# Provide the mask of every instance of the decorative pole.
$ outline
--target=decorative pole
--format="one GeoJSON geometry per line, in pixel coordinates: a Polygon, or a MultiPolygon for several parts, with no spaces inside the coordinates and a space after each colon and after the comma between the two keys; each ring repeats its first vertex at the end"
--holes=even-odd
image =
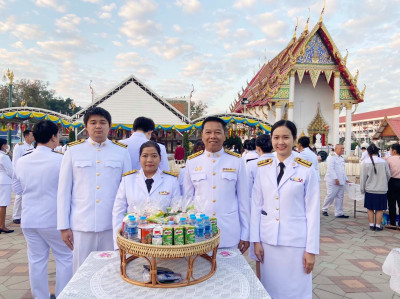
{"type": "MultiPolygon", "coordinates": [[[[9,108],[13,107],[12,106],[12,88],[14,76],[13,72],[8,69],[6,73],[4,74],[8,77],[9,81],[9,108]]],[[[11,149],[11,128],[8,128],[8,143],[11,149]]]]}

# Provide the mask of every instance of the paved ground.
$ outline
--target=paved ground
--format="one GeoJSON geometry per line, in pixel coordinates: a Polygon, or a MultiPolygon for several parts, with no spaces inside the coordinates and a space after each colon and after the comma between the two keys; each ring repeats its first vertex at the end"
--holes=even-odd
{"type": "MultiPolygon", "coordinates": [[[[366,299],[370,298],[389,299],[395,298],[400,299],[400,295],[396,295],[389,287],[389,276],[382,273],[382,265],[391,248],[400,247],[400,231],[385,230],[380,232],[374,232],[369,230],[366,214],[357,212],[357,218],[353,219],[353,203],[345,199],[345,213],[352,216],[348,219],[334,219],[332,207],[328,217],[321,216],[321,253],[317,258],[317,263],[313,272],[314,294],[313,298],[329,299],[340,298],[359,298],[366,299]]],[[[14,299],[23,298],[31,298],[29,283],[25,241],[19,225],[13,225],[11,219],[12,205],[7,211],[7,217],[6,224],[17,232],[10,234],[0,234],[0,298],[14,299]]],[[[52,258],[48,269],[51,290],[54,290],[55,272],[55,264],[52,258]]],[[[325,184],[321,181],[321,202],[326,194],[325,184]]],[[[360,201],[357,210],[364,210],[363,205],[360,201]]]]}

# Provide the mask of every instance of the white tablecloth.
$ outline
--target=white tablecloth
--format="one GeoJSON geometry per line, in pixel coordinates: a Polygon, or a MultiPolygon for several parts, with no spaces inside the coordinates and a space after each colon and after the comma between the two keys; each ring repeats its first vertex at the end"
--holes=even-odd
{"type": "Polygon", "coordinates": [[[390,288],[394,291],[400,294],[400,248],[396,248],[392,250],[391,251],[387,257],[382,267],[383,272],[386,274],[391,276],[390,283],[390,288]]]}
{"type": "MultiPolygon", "coordinates": [[[[213,298],[227,299],[231,298],[240,299],[253,299],[270,298],[247,262],[237,248],[218,249],[217,264],[217,270],[211,278],[201,283],[186,287],[161,289],[142,287],[130,284],[122,279],[119,272],[120,261],[119,252],[92,252],[82,265],[62,292],[57,298],[62,299],[71,298],[75,299],[82,298],[86,299],[93,298],[117,298],[166,299],[208,299],[213,298]]],[[[185,275],[187,264],[183,259],[162,261],[159,266],[167,267],[174,271],[185,275]]],[[[134,279],[141,279],[144,262],[138,259],[130,263],[127,270],[129,276],[134,279]]],[[[210,269],[210,263],[199,257],[194,264],[194,276],[210,269]]]]}
{"type": "MultiPolygon", "coordinates": [[[[359,163],[345,163],[345,167],[346,175],[349,176],[360,176],[361,168],[361,164],[359,163]]],[[[327,168],[327,162],[321,162],[323,163],[319,163],[319,170],[320,176],[324,176],[326,174],[327,168]]]]}

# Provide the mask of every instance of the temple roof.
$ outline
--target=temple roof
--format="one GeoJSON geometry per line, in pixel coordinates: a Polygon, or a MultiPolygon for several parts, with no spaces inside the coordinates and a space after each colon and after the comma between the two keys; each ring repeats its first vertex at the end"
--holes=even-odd
{"type": "MultiPolygon", "coordinates": [[[[392,118],[396,117],[400,117],[400,105],[399,107],[395,107],[378,110],[368,112],[353,114],[351,120],[352,122],[357,121],[365,121],[369,120],[380,119],[385,117],[392,118]]],[[[345,123],[345,116],[341,116],[339,122],[340,124],[345,123]]]]}
{"type": "Polygon", "coordinates": [[[394,118],[388,119],[390,118],[385,117],[380,126],[377,130],[373,137],[372,137],[374,140],[379,139],[383,137],[390,137],[400,139],[400,118],[394,118]]]}
{"type": "Polygon", "coordinates": [[[343,78],[350,88],[350,92],[357,102],[363,102],[363,98],[364,94],[357,87],[357,79],[354,78],[346,66],[346,58],[343,58],[322,21],[320,21],[309,33],[308,25],[298,39],[294,34],[290,42],[279,54],[266,64],[265,63],[244,90],[242,87],[242,92],[238,94],[238,98],[230,107],[231,111],[236,112],[240,112],[244,109],[241,103],[242,98],[247,98],[250,103],[245,106],[250,107],[260,106],[264,105],[272,99],[278,92],[282,84],[287,80],[291,70],[298,63],[298,59],[304,55],[306,47],[311,38],[317,33],[321,38],[326,46],[334,62],[337,66],[343,78]]]}

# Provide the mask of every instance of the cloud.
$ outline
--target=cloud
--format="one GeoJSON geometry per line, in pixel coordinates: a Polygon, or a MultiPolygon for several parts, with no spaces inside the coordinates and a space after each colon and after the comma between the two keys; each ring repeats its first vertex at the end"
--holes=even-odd
{"type": "Polygon", "coordinates": [[[203,25],[203,29],[204,27],[206,31],[214,31],[220,38],[224,38],[228,36],[229,35],[231,31],[230,28],[229,28],[232,23],[232,20],[230,19],[225,19],[218,22],[212,23],[206,23],[203,25]]]}
{"type": "Polygon", "coordinates": [[[25,39],[32,40],[40,38],[44,35],[44,33],[40,28],[38,25],[26,24],[17,24],[16,21],[15,17],[11,16],[10,16],[3,22],[0,21],[0,33],[10,32],[11,34],[19,39],[23,40],[25,39]]]}
{"type": "Polygon", "coordinates": [[[69,31],[75,31],[79,30],[77,28],[79,25],[81,21],[81,18],[74,14],[67,14],[60,19],[56,20],[55,24],[60,30],[69,31]]]}
{"type": "Polygon", "coordinates": [[[63,1],[53,0],[35,0],[35,4],[40,7],[49,7],[53,8],[57,11],[62,13],[66,12],[66,6],[61,4],[62,2],[63,1]]]}
{"type": "Polygon", "coordinates": [[[190,83],[185,79],[163,79],[158,85],[156,88],[157,92],[165,97],[188,96],[185,98],[188,98],[190,93],[192,89],[191,83],[190,83]]]}
{"type": "Polygon", "coordinates": [[[186,53],[192,52],[194,48],[192,45],[186,44],[182,44],[180,38],[165,37],[163,42],[157,42],[155,46],[150,49],[156,54],[168,60],[171,60],[186,53]]]}
{"type": "Polygon", "coordinates": [[[23,49],[24,47],[22,41],[19,41],[15,42],[13,45],[12,43],[12,47],[16,48],[17,49],[23,49]]]}
{"type": "Polygon", "coordinates": [[[118,15],[126,19],[134,19],[141,18],[157,10],[158,6],[157,3],[151,0],[137,0],[135,1],[127,1],[120,9],[118,15]]]}
{"type": "Polygon", "coordinates": [[[400,33],[396,33],[391,37],[391,41],[390,46],[391,48],[399,50],[400,48],[400,33]]]}
{"type": "Polygon", "coordinates": [[[66,39],[57,41],[52,40],[48,41],[41,41],[37,42],[38,46],[43,50],[43,54],[48,55],[57,60],[63,61],[64,60],[69,60],[74,59],[76,55],[83,54],[88,55],[86,54],[97,52],[99,49],[99,47],[82,38],[74,38],[70,39],[66,39]]]}
{"type": "Polygon", "coordinates": [[[135,47],[143,47],[147,46],[150,42],[150,40],[141,35],[134,37],[133,38],[128,40],[128,43],[135,47]]]}
{"type": "Polygon", "coordinates": [[[236,9],[242,9],[246,8],[253,7],[256,2],[256,0],[236,0],[233,6],[236,9]]]}
{"type": "Polygon", "coordinates": [[[264,34],[268,37],[272,38],[276,38],[284,34],[285,31],[288,25],[284,22],[276,18],[276,12],[267,12],[269,13],[260,14],[253,17],[247,17],[247,20],[257,27],[261,29],[264,34]]]}
{"type": "Polygon", "coordinates": [[[112,41],[113,44],[118,47],[122,47],[123,45],[121,42],[117,41],[112,41]]]}
{"type": "Polygon", "coordinates": [[[86,2],[94,4],[99,4],[101,0],[83,0],[81,1],[86,2]]]}
{"type": "Polygon", "coordinates": [[[197,0],[176,0],[175,3],[176,6],[181,7],[182,7],[183,11],[186,13],[192,14],[198,11],[201,7],[201,5],[199,1],[197,0]]]}
{"type": "Polygon", "coordinates": [[[177,24],[176,23],[173,27],[175,31],[180,33],[181,32],[183,31],[181,27],[177,24]]]}
{"type": "Polygon", "coordinates": [[[142,21],[140,20],[132,20],[125,22],[121,28],[120,27],[120,32],[129,37],[134,39],[136,36],[141,35],[152,35],[156,34],[162,30],[162,28],[161,24],[158,24],[151,20],[142,21]]]}
{"type": "Polygon", "coordinates": [[[205,66],[205,65],[202,58],[198,57],[188,62],[186,66],[182,69],[181,74],[182,75],[186,77],[199,77],[203,74],[205,66]]]}
{"type": "Polygon", "coordinates": [[[96,24],[97,23],[96,19],[95,19],[88,17],[84,17],[83,20],[88,23],[91,24],[96,24]]]}
{"type": "Polygon", "coordinates": [[[116,10],[116,4],[114,3],[110,3],[112,4],[102,6],[101,11],[102,9],[102,11],[99,16],[99,18],[103,19],[107,19],[112,17],[111,11],[112,12],[115,8],[116,10]]]}
{"type": "Polygon", "coordinates": [[[115,66],[120,70],[126,71],[130,74],[140,75],[146,78],[154,77],[156,72],[156,68],[146,62],[142,56],[135,52],[127,52],[123,53],[116,54],[115,61],[115,66]]]}

